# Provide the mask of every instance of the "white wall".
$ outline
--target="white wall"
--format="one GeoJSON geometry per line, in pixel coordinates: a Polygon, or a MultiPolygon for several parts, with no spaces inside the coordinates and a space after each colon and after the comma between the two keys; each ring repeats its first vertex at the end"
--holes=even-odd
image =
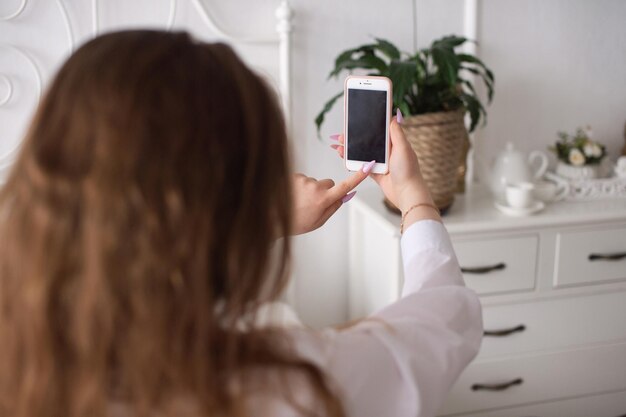
{"type": "MultiPolygon", "coordinates": [[[[607,144],[610,152],[615,156],[622,145],[626,108],[626,2],[622,0],[479,0],[479,54],[493,69],[497,77],[495,101],[489,109],[489,124],[477,134],[476,148],[480,160],[487,161],[510,139],[524,150],[544,149],[555,140],[556,130],[573,130],[577,125],[592,124],[598,139],[607,144]]],[[[389,38],[406,51],[425,46],[435,37],[463,31],[463,0],[291,0],[295,12],[293,101],[295,146],[300,169],[309,175],[340,180],[346,176],[340,162],[328,147],[327,135],[341,131],[341,113],[339,107],[329,116],[322,132],[323,141],[316,139],[313,120],[327,98],[341,89],[341,80],[325,80],[334,58],[342,50],[368,41],[374,36],[389,38]],[[414,22],[412,10],[413,1],[417,4],[417,17],[414,22]]],[[[296,299],[299,310],[305,321],[315,326],[338,322],[346,318],[347,239],[347,216],[343,209],[322,229],[307,236],[296,238],[296,299]]],[[[40,69],[45,82],[69,51],[67,37],[57,0],[30,0],[24,13],[14,21],[0,22],[0,44],[12,43],[27,49],[40,69]]],[[[10,107],[0,107],[0,154],[19,136],[35,101],[36,87],[31,67],[3,47],[0,51],[0,73],[6,73],[20,80],[10,107]]],[[[273,34],[275,22],[273,14],[279,0],[203,0],[223,27],[238,34],[273,34]]],[[[168,16],[169,0],[100,0],[100,25],[105,28],[145,25],[163,26],[168,16]]],[[[60,0],[67,8],[73,32],[79,42],[92,37],[91,2],[84,0],[60,0]]],[[[190,28],[205,39],[214,38],[188,0],[179,0],[174,27],[190,28]]],[[[273,51],[259,53],[252,48],[238,47],[254,64],[266,68],[277,60],[273,51]]],[[[22,0],[0,0],[0,16],[14,9],[22,0]]],[[[4,89],[0,81],[0,101],[4,89]]]]}
{"type": "Polygon", "coordinates": [[[626,117],[626,2],[622,0],[586,1],[582,0],[542,1],[484,0],[480,15],[481,56],[492,65],[497,77],[496,98],[490,112],[489,123],[480,136],[479,145],[485,156],[491,155],[504,140],[512,140],[523,150],[544,149],[556,140],[556,132],[560,130],[573,131],[576,126],[591,124],[596,138],[606,144],[611,155],[616,156],[624,145],[624,132],[626,117]]]}

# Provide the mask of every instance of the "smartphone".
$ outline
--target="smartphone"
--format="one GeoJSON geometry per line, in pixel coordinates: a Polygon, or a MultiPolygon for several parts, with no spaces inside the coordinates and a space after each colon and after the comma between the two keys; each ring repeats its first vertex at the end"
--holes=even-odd
{"type": "Polygon", "coordinates": [[[346,168],[351,171],[356,171],[362,168],[363,164],[375,160],[376,162],[371,172],[384,174],[388,172],[389,152],[389,130],[392,100],[392,83],[389,78],[376,76],[350,76],[345,79],[344,92],[344,155],[346,168]]]}

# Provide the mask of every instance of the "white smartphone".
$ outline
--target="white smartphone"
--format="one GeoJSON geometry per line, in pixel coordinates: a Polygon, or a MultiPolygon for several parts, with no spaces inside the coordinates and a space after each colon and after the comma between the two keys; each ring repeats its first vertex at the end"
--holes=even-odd
{"type": "Polygon", "coordinates": [[[351,171],[362,169],[363,165],[374,160],[376,161],[371,173],[388,173],[389,151],[389,130],[392,100],[392,82],[388,77],[368,76],[350,76],[345,79],[344,94],[344,155],[346,168],[351,171]]]}

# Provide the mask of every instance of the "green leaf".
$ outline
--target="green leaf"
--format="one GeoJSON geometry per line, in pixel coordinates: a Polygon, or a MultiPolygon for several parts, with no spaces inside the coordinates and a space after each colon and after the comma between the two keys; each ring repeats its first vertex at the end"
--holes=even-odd
{"type": "Polygon", "coordinates": [[[492,83],[495,83],[495,77],[492,71],[486,67],[484,67],[487,77],[492,83]]]}
{"type": "Polygon", "coordinates": [[[373,52],[367,52],[356,58],[343,59],[333,70],[330,74],[328,78],[335,77],[343,70],[351,70],[359,68],[366,69],[373,69],[377,70],[379,75],[383,75],[387,73],[387,64],[380,58],[373,54],[373,52]]]}
{"type": "MultiPolygon", "coordinates": [[[[405,102],[398,102],[400,103],[395,103],[395,107],[400,109],[404,117],[408,117],[408,116],[412,115],[412,114],[407,103],[405,102]]],[[[392,111],[393,113],[393,108],[392,111]]]]}
{"type": "Polygon", "coordinates": [[[486,122],[486,113],[480,101],[473,96],[468,94],[462,94],[461,97],[470,115],[470,126],[469,131],[470,133],[474,131],[479,122],[482,116],[485,124],[486,122]]]}
{"type": "Polygon", "coordinates": [[[440,48],[433,48],[432,53],[433,61],[437,67],[440,77],[451,87],[455,86],[457,82],[457,75],[460,65],[454,53],[449,50],[440,48]]]}
{"type": "Polygon", "coordinates": [[[467,93],[463,93],[469,97],[473,97],[478,103],[479,104],[479,108],[486,118],[486,112],[484,109],[473,84],[469,81],[468,80],[460,79],[462,84],[468,88],[471,94],[467,93]]]}
{"type": "Polygon", "coordinates": [[[351,49],[344,51],[338,55],[335,61],[335,68],[340,67],[346,61],[351,59],[353,54],[358,50],[356,49],[351,49]]]}
{"type": "Polygon", "coordinates": [[[416,81],[417,85],[421,85],[424,81],[427,75],[427,67],[426,62],[427,58],[422,56],[423,55],[419,52],[410,58],[416,63],[417,77],[416,81]]]}
{"type": "Polygon", "coordinates": [[[485,66],[483,62],[478,58],[472,55],[464,53],[458,53],[457,56],[461,62],[466,62],[475,64],[479,65],[484,68],[485,66]]]}
{"type": "Polygon", "coordinates": [[[494,88],[493,83],[484,77],[481,78],[487,89],[488,103],[491,103],[493,100],[494,88]]]}
{"type": "Polygon", "coordinates": [[[493,72],[479,59],[477,57],[467,54],[457,54],[457,56],[460,62],[462,62],[474,64],[479,66],[483,68],[487,77],[491,82],[495,81],[493,72]]]}
{"type": "Polygon", "coordinates": [[[331,110],[335,103],[339,98],[343,96],[343,91],[334,96],[329,100],[325,104],[321,112],[316,116],[315,121],[317,132],[318,138],[320,138],[320,134],[321,126],[325,118],[326,113],[327,113],[331,110]]]}
{"type": "Polygon", "coordinates": [[[353,56],[356,54],[360,55],[368,53],[373,53],[375,44],[367,44],[358,47],[346,50],[340,53],[335,60],[335,67],[328,77],[336,76],[343,68],[346,62],[353,60],[353,56]]]}
{"type": "Polygon", "coordinates": [[[416,80],[417,73],[416,64],[412,61],[400,61],[396,60],[391,62],[389,66],[389,77],[393,83],[393,101],[399,104],[404,101],[404,97],[416,80]]]}
{"type": "Polygon", "coordinates": [[[459,78],[459,82],[460,81],[462,85],[466,86],[470,91],[473,96],[477,97],[478,95],[475,90],[474,85],[468,80],[464,80],[466,79],[459,78]]]}
{"type": "Polygon", "coordinates": [[[384,39],[378,38],[374,38],[377,42],[376,47],[379,50],[391,60],[396,60],[400,59],[400,52],[398,48],[390,42],[384,39]]]}
{"type": "Polygon", "coordinates": [[[386,62],[377,56],[373,53],[367,54],[362,57],[361,60],[365,65],[360,65],[360,68],[367,69],[374,69],[378,71],[380,75],[384,75],[388,73],[388,66],[386,62]]]}
{"type": "Polygon", "coordinates": [[[490,104],[493,98],[494,88],[493,81],[488,78],[487,76],[477,69],[475,68],[468,67],[462,66],[461,69],[472,73],[480,77],[485,85],[487,89],[488,99],[488,101],[490,104]]]}
{"type": "Polygon", "coordinates": [[[453,49],[453,48],[461,45],[469,40],[466,38],[453,35],[449,35],[437,40],[432,43],[431,48],[441,47],[453,49]]]}

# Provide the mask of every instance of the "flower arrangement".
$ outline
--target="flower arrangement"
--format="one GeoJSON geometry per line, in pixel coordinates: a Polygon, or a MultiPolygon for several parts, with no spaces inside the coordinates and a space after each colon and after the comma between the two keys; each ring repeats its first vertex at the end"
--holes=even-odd
{"type": "Polygon", "coordinates": [[[598,165],[606,155],[606,150],[605,146],[596,141],[592,140],[593,134],[590,126],[583,128],[577,128],[575,135],[570,135],[565,132],[558,132],[559,139],[554,146],[550,148],[557,156],[560,161],[569,165],[575,166],[598,165]]]}

